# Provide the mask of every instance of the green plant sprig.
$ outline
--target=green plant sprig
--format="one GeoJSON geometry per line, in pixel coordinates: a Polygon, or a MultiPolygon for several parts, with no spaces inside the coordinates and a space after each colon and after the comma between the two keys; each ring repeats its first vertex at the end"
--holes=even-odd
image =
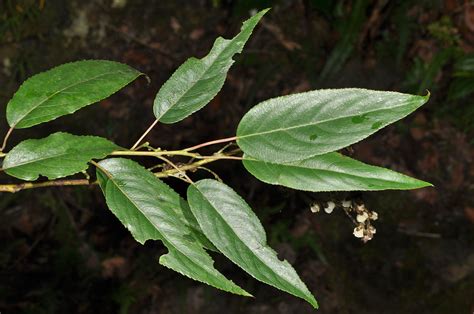
{"type": "MultiPolygon", "coordinates": [[[[182,120],[207,105],[221,89],[236,54],[240,53],[259,21],[268,10],[263,10],[244,22],[240,32],[231,39],[217,38],[209,54],[201,59],[190,58],[179,67],[157,93],[153,105],[154,121],[128,150],[104,138],[93,136],[80,136],[58,131],[44,138],[24,140],[5,152],[10,137],[14,130],[32,127],[74,112],[108,97],[144,74],[124,64],[105,60],[84,60],[61,65],[48,71],[35,75],[24,82],[6,106],[6,118],[10,127],[5,136],[0,154],[3,159],[2,169],[6,174],[24,181],[17,184],[0,184],[0,192],[16,192],[27,189],[61,186],[98,185],[102,191],[109,209],[139,243],[160,239],[169,252],[158,259],[160,264],[190,278],[228,292],[244,296],[252,296],[217,270],[208,250],[221,253],[255,279],[305,300],[315,308],[319,307],[316,299],[289,263],[278,258],[276,252],[268,246],[265,232],[257,216],[243,198],[221,180],[218,174],[204,166],[220,160],[241,161],[247,171],[262,182],[310,192],[404,190],[426,187],[432,184],[384,168],[368,165],[338,153],[340,149],[356,143],[413,112],[428,101],[429,95],[423,96],[354,88],[317,90],[269,99],[254,106],[240,121],[235,136],[214,140],[177,150],[164,150],[142,142],[158,123],[171,124],[182,120]],[[185,199],[160,179],[174,176],[189,184],[185,199]],[[130,158],[147,156],[159,162],[147,169],[130,158]],[[204,170],[214,178],[194,182],[191,177],[193,171],[204,170]],[[200,155],[199,149],[218,144],[225,145],[211,155],[200,155]],[[85,179],[67,178],[80,173],[85,174],[85,179]],[[91,179],[87,170],[92,166],[96,179],[91,179]],[[49,181],[40,181],[39,177],[47,177],[49,181]]],[[[355,204],[343,208],[356,214],[354,235],[366,241],[371,239],[376,229],[369,223],[377,218],[377,214],[355,204]]],[[[324,209],[331,213],[336,204],[332,202],[324,209]]],[[[313,205],[310,210],[318,212],[319,206],[313,205]]]]}
{"type": "MultiPolygon", "coordinates": [[[[203,166],[210,163],[221,160],[242,160],[243,158],[235,155],[241,152],[240,148],[227,153],[219,151],[212,155],[207,156],[196,153],[191,153],[185,149],[181,150],[168,151],[154,148],[149,145],[149,143],[144,143],[142,147],[138,147],[135,149],[146,148],[152,151],[124,150],[112,151],[108,156],[121,156],[144,157],[177,156],[193,157],[191,160],[197,159],[197,161],[185,163],[176,166],[175,168],[163,170],[158,172],[153,172],[157,178],[164,178],[176,176],[177,174],[184,173],[187,171],[193,172],[199,169],[205,169],[203,166]]],[[[69,186],[92,185],[97,185],[99,181],[92,181],[85,179],[72,179],[68,180],[52,180],[41,182],[30,182],[14,184],[0,184],[0,192],[6,192],[15,193],[27,189],[31,189],[58,186],[69,186]]],[[[151,168],[163,168],[163,164],[157,165],[151,168]]],[[[0,158],[3,158],[8,154],[4,153],[0,153],[0,158]]],[[[199,144],[205,146],[211,145],[210,142],[199,144]]]]}

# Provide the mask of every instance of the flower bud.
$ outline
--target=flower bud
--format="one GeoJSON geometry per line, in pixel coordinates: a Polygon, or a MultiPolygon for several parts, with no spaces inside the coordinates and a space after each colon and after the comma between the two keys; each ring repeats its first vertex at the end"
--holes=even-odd
{"type": "Polygon", "coordinates": [[[355,227],[353,232],[354,236],[358,238],[362,238],[364,235],[364,229],[363,225],[357,225],[359,226],[355,227]]]}
{"type": "Polygon", "coordinates": [[[344,200],[342,203],[342,207],[346,208],[350,208],[352,206],[352,202],[348,200],[344,200]]]}
{"type": "Polygon", "coordinates": [[[333,211],[335,207],[335,203],[331,201],[327,202],[327,207],[324,208],[324,211],[329,214],[333,212],[331,211],[333,211]]]}
{"type": "Polygon", "coordinates": [[[316,213],[320,211],[320,207],[317,203],[313,203],[315,204],[312,204],[310,208],[311,212],[316,213]]]}
{"type": "Polygon", "coordinates": [[[376,220],[378,219],[378,215],[377,212],[373,211],[372,211],[369,216],[370,219],[372,220],[376,220]]]}
{"type": "Polygon", "coordinates": [[[369,217],[370,216],[366,213],[368,212],[364,212],[360,214],[358,214],[356,218],[357,222],[362,223],[366,221],[369,217]]]}

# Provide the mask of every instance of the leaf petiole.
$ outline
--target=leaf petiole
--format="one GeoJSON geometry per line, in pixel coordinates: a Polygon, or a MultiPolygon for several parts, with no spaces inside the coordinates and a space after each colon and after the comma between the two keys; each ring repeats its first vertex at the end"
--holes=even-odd
{"type": "Polygon", "coordinates": [[[237,136],[232,136],[234,137],[230,137],[216,140],[210,141],[193,146],[185,149],[182,150],[188,152],[189,152],[200,148],[212,145],[221,143],[225,143],[233,141],[237,139],[237,136]]]}
{"type": "MultiPolygon", "coordinates": [[[[3,142],[1,149],[0,147],[0,152],[3,152],[4,148],[5,149],[9,138],[14,129],[13,127],[10,127],[5,136],[3,142]]],[[[2,158],[4,156],[3,154],[2,158]]]]}
{"type": "Polygon", "coordinates": [[[135,150],[138,149],[140,143],[148,134],[154,127],[158,122],[158,119],[156,119],[147,129],[135,143],[131,148],[131,150],[135,150]]]}

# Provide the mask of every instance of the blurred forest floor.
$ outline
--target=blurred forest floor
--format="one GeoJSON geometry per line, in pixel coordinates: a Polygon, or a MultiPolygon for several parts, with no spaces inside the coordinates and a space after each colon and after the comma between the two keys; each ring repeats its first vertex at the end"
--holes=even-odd
{"type": "MultiPolygon", "coordinates": [[[[187,57],[205,55],[218,35],[231,38],[253,9],[272,7],[233,66],[223,89],[205,109],[175,125],[159,125],[149,136],[150,142],[168,149],[181,148],[218,138],[232,136],[242,115],[260,101],[280,95],[322,88],[358,87],[424,94],[431,91],[431,99],[422,109],[343,152],[369,163],[390,168],[433,183],[436,187],[407,192],[394,191],[354,193],[307,193],[266,185],[251,177],[239,163],[221,162],[212,167],[251,204],[265,226],[271,246],[293,264],[320,303],[319,313],[474,313],[474,26],[474,2],[457,0],[413,0],[399,1],[377,0],[185,1],[105,0],[83,1],[39,0],[0,0],[0,101],[3,113],[8,101],[23,80],[36,73],[69,61],[84,59],[109,59],[126,63],[148,75],[152,81],[139,80],[109,99],[48,124],[16,132],[11,143],[30,137],[40,138],[57,131],[105,136],[124,146],[130,146],[153,120],[152,101],[160,86],[187,57]],[[314,202],[341,201],[347,198],[360,201],[379,213],[376,238],[364,245],[352,235],[353,223],[341,212],[313,214],[308,207],[314,202]]],[[[107,209],[98,188],[54,188],[0,195],[0,313],[223,313],[313,313],[310,307],[300,300],[258,283],[216,255],[217,266],[229,277],[255,295],[254,299],[233,296],[189,280],[159,265],[157,257],[167,251],[159,242],[138,244],[107,209]]],[[[166,181],[181,192],[186,187],[172,178],[166,181]]],[[[2,134],[8,129],[3,116],[0,129],[2,134]]],[[[13,181],[2,174],[2,182],[13,181]]]]}

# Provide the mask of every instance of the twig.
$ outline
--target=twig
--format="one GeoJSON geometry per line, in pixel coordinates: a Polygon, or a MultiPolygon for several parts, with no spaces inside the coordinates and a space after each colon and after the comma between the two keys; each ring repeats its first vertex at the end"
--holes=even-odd
{"type": "Polygon", "coordinates": [[[242,160],[242,157],[226,155],[226,154],[217,153],[213,155],[209,156],[203,156],[197,153],[188,152],[184,150],[168,151],[134,151],[130,150],[128,151],[115,151],[110,154],[112,156],[141,156],[146,157],[146,156],[150,157],[171,156],[184,156],[191,157],[195,159],[210,159],[214,160],[223,159],[238,160],[242,160]]]}
{"type": "Polygon", "coordinates": [[[208,172],[213,175],[215,179],[221,182],[223,182],[223,181],[219,176],[217,173],[210,169],[206,167],[200,166],[196,168],[202,170],[203,170],[207,172],[208,172]]]}
{"type": "MultiPolygon", "coordinates": [[[[30,182],[15,184],[6,184],[0,185],[0,192],[4,192],[15,193],[23,190],[30,189],[47,187],[62,186],[79,186],[96,185],[99,183],[96,181],[90,182],[89,180],[83,179],[72,179],[70,180],[58,180],[42,182],[30,182]]],[[[158,178],[164,178],[168,177],[173,176],[178,173],[183,173],[184,171],[196,169],[206,164],[222,159],[223,156],[217,156],[213,158],[209,156],[211,158],[203,159],[199,160],[191,164],[184,165],[180,166],[176,166],[176,168],[165,170],[153,174],[158,178]]],[[[232,157],[231,155],[226,157],[232,157]]]]}
{"type": "Polygon", "coordinates": [[[2,151],[6,148],[7,142],[10,136],[14,129],[13,127],[10,127],[5,136],[3,141],[2,148],[1,146],[0,151],[2,151]]]}
{"type": "Polygon", "coordinates": [[[90,185],[94,185],[98,182],[91,182],[85,179],[79,179],[77,180],[60,180],[41,182],[29,182],[17,184],[8,184],[0,185],[0,192],[7,192],[14,193],[23,190],[37,188],[57,186],[73,186],[90,185]]]}
{"type": "Polygon", "coordinates": [[[186,152],[184,151],[136,151],[131,150],[127,151],[115,151],[110,154],[112,156],[141,156],[145,157],[147,156],[151,157],[164,156],[184,156],[196,158],[200,158],[199,154],[186,152]]]}
{"type": "MultiPolygon", "coordinates": [[[[240,149],[235,149],[225,154],[221,151],[210,156],[202,156],[198,153],[194,153],[183,150],[171,151],[114,151],[109,155],[116,156],[146,156],[155,157],[160,159],[171,165],[174,168],[154,173],[157,178],[162,178],[172,176],[176,174],[182,174],[190,184],[193,181],[184,173],[188,170],[203,169],[203,165],[223,159],[238,160],[243,160],[243,157],[235,156],[233,155],[241,153],[240,149]],[[191,157],[198,160],[191,163],[178,166],[163,156],[176,156],[174,155],[191,157]]],[[[59,186],[65,186],[98,185],[97,181],[92,181],[85,179],[71,179],[69,180],[56,180],[41,182],[27,182],[16,184],[0,184],[0,192],[7,192],[14,193],[23,190],[37,188],[59,186]]],[[[91,164],[100,169],[108,176],[112,176],[106,170],[101,168],[95,161],[90,161],[91,164]]],[[[223,142],[233,139],[232,138],[225,139],[208,142],[211,145],[217,142],[223,142]]]]}
{"type": "Polygon", "coordinates": [[[186,171],[184,171],[181,169],[176,165],[168,159],[162,156],[155,156],[158,158],[164,161],[179,172],[177,173],[180,174],[185,178],[188,183],[193,184],[193,182],[190,177],[186,174],[186,171]]]}
{"type": "Polygon", "coordinates": [[[195,169],[205,164],[210,163],[217,160],[218,159],[213,160],[209,159],[204,159],[206,160],[200,160],[191,164],[183,165],[178,167],[179,169],[180,170],[175,169],[175,168],[155,173],[155,176],[159,178],[163,178],[168,177],[180,172],[195,169]]]}
{"type": "Polygon", "coordinates": [[[148,134],[154,127],[158,122],[158,119],[156,119],[148,128],[135,143],[131,148],[131,150],[135,150],[140,143],[148,134]]]}
{"type": "Polygon", "coordinates": [[[203,147],[221,143],[224,143],[236,140],[237,138],[237,136],[232,136],[234,137],[225,138],[211,141],[199,144],[185,149],[183,151],[189,152],[203,147]]]}

